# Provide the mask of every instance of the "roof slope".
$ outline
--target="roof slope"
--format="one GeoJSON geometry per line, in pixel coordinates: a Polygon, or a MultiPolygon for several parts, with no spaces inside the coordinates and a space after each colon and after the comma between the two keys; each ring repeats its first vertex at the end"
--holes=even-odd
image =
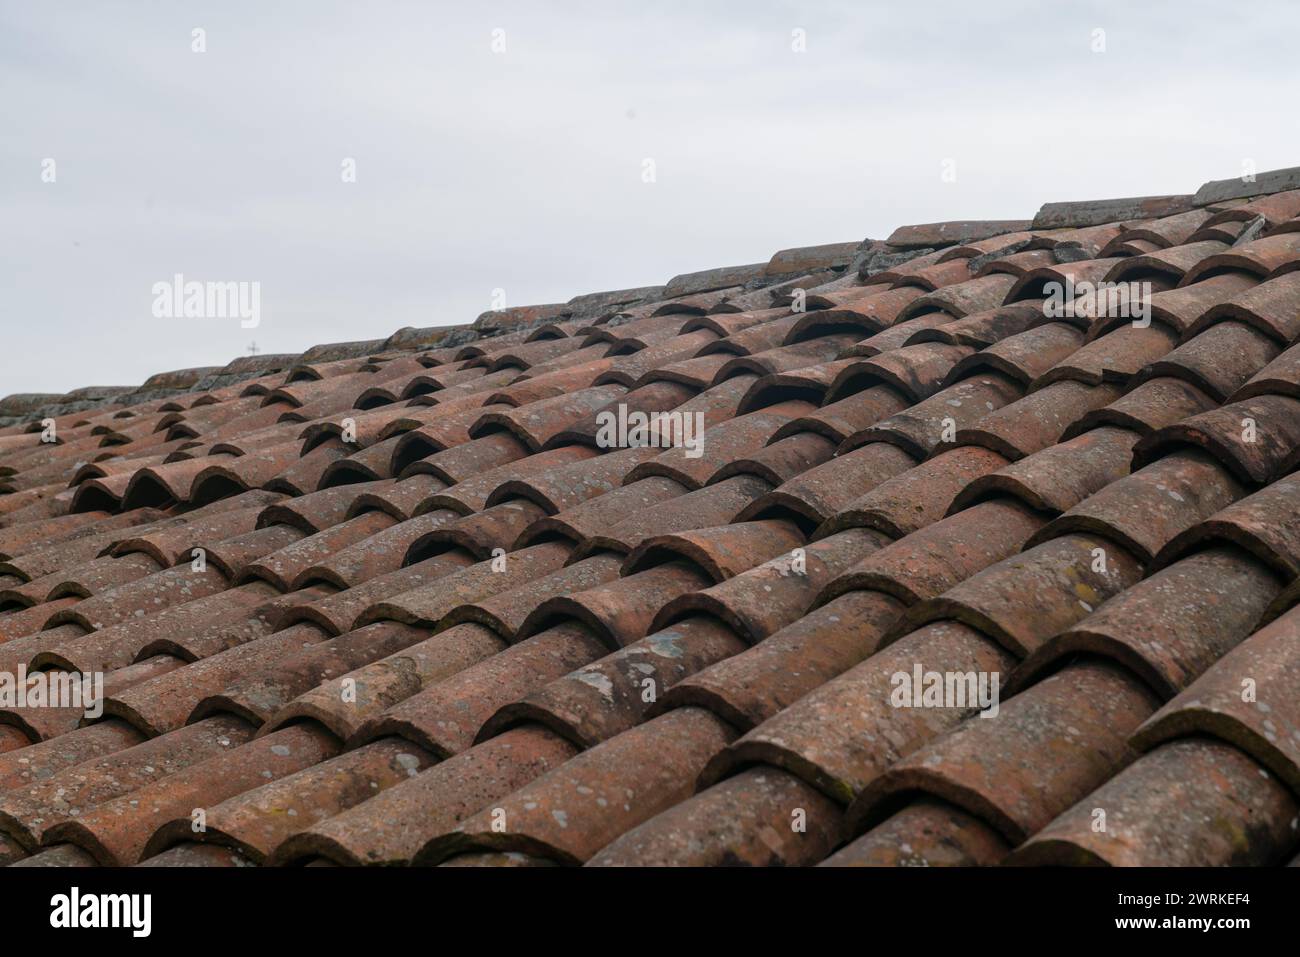
{"type": "Polygon", "coordinates": [[[1034,221],[905,226],[888,239],[777,252],[770,262],[679,276],[665,285],[487,314],[472,324],[156,376],[142,387],[4,399],[0,452],[0,670],[104,673],[104,713],[0,699],[0,863],[24,865],[533,864],[1281,864],[1300,851],[1300,271],[1300,195],[1292,170],[1179,196],[1046,205],[1034,221]],[[1057,310],[1053,282],[1079,298],[1057,310]]]}

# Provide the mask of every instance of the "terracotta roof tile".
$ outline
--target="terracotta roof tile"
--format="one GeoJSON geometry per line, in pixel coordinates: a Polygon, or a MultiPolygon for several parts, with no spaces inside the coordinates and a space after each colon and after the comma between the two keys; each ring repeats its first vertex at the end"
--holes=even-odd
{"type": "Polygon", "coordinates": [[[786,423],[773,435],[773,442],[802,431],[818,433],[837,443],[892,414],[906,409],[909,404],[908,398],[892,386],[881,384],[825,404],[805,415],[786,423]]]}
{"type": "Polygon", "coordinates": [[[1216,260],[1219,255],[1227,250],[1227,244],[1216,240],[1203,240],[1198,242],[1175,246],[1121,259],[1109,271],[1104,278],[1106,282],[1127,282],[1160,278],[1176,283],[1195,269],[1203,271],[1203,263],[1216,260]]]}
{"type": "Polygon", "coordinates": [[[1058,514],[1068,510],[1128,473],[1133,448],[1139,437],[1135,431],[1107,426],[1100,426],[1075,437],[1047,447],[970,482],[954,500],[950,510],[956,513],[983,499],[1011,495],[1038,511],[1058,514]]]}
{"type": "Polygon", "coordinates": [[[1033,270],[1054,266],[1058,262],[1051,249],[1028,249],[1022,245],[985,257],[978,257],[979,266],[976,272],[977,277],[997,275],[1011,276],[1017,281],[1033,270]]]}
{"type": "Polygon", "coordinates": [[[109,670],[131,664],[153,642],[179,634],[223,631],[233,643],[237,634],[247,640],[269,632],[274,611],[261,611],[279,595],[274,588],[264,582],[253,582],[166,608],[149,617],[131,618],[61,643],[48,645],[32,658],[35,667],[53,666],[73,671],[90,672],[109,670]]]}
{"type": "Polygon", "coordinates": [[[66,572],[56,572],[0,591],[0,605],[30,606],[66,596],[89,597],[111,588],[137,580],[158,571],[161,566],[157,559],[144,552],[122,556],[105,556],[89,561],[66,572]]]}
{"type": "Polygon", "coordinates": [[[328,556],[366,539],[393,526],[397,520],[383,512],[374,511],[361,514],[301,539],[255,560],[244,567],[243,576],[245,580],[258,579],[268,582],[282,591],[289,591],[303,574],[328,556]]]}
{"type": "Polygon", "coordinates": [[[927,598],[935,598],[975,573],[1017,552],[1034,531],[1042,526],[1043,518],[1017,502],[1003,499],[975,505],[910,534],[870,554],[830,582],[817,598],[820,605],[848,591],[873,590],[887,593],[909,606],[927,598]]]}
{"type": "Polygon", "coordinates": [[[1168,216],[1187,211],[1193,206],[1193,197],[1189,195],[1167,195],[1105,200],[1045,203],[1039,210],[1032,223],[1031,229],[1050,229],[1089,226],[1120,221],[1168,216]]]}
{"type": "Polygon", "coordinates": [[[325,640],[326,634],[314,625],[300,624],[264,637],[237,645],[191,663],[184,668],[161,675],[105,698],[104,713],[123,718],[148,735],[161,735],[185,725],[199,702],[224,688],[231,680],[251,670],[269,667],[305,647],[325,640]]]}
{"type": "Polygon", "coordinates": [[[870,442],[889,442],[897,445],[919,460],[929,456],[942,446],[955,441],[959,430],[978,422],[991,413],[1021,397],[1022,390],[1013,379],[993,372],[962,379],[902,411],[876,422],[869,428],[850,435],[841,445],[841,450],[849,450],[870,442]]]}
{"type": "Polygon", "coordinates": [[[1009,253],[1024,247],[1033,237],[1026,222],[1023,229],[1002,233],[971,241],[943,250],[939,257],[940,263],[956,258],[981,259],[997,255],[1009,253]]]}
{"type": "Polygon", "coordinates": [[[1300,269],[1300,233],[1279,233],[1274,235],[1254,240],[1202,259],[1188,270],[1181,280],[1181,284],[1186,285],[1228,269],[1237,269],[1257,276],[1262,279],[1273,278],[1300,269]]]}
{"type": "Polygon", "coordinates": [[[87,763],[95,759],[118,753],[141,743],[145,739],[136,729],[118,720],[110,719],[68,732],[51,741],[38,743],[24,740],[22,747],[11,749],[0,756],[0,782],[6,790],[18,789],[52,777],[62,770],[87,763]]]}
{"type": "Polygon", "coordinates": [[[593,746],[641,723],[659,693],[703,667],[741,652],[745,646],[728,627],[705,617],[692,616],[595,660],[499,708],[478,730],[477,741],[486,741],[514,726],[536,721],[584,748],[593,746]]]}
{"type": "Polygon", "coordinates": [[[1010,234],[1021,232],[1029,227],[1029,220],[990,220],[986,221],[961,221],[902,226],[895,230],[886,241],[889,245],[901,248],[922,247],[938,247],[956,244],[969,244],[994,238],[1003,238],[1010,234]]]}
{"type": "Polygon", "coordinates": [[[756,454],[762,450],[779,428],[791,419],[814,409],[810,403],[793,400],[740,416],[707,428],[698,438],[698,446],[679,445],[635,466],[627,475],[624,481],[629,484],[651,476],[664,476],[675,480],[688,489],[698,489],[711,481],[720,470],[746,456],[756,454]]]}
{"type": "Polygon", "coordinates": [[[666,714],[586,751],[503,799],[505,830],[494,827],[494,816],[484,811],[467,818],[453,831],[427,842],[414,861],[434,864],[454,854],[477,848],[523,851],[567,863],[583,863],[614,838],[690,795],[701,766],[732,738],[733,732],[721,721],[701,709],[685,708],[666,714]]]}
{"type": "Polygon", "coordinates": [[[1162,376],[1149,379],[1108,405],[1088,412],[1066,429],[1062,437],[1068,439],[1103,425],[1113,425],[1144,435],[1213,407],[1215,402],[1197,387],[1181,379],[1162,376]]]}
{"type": "Polygon", "coordinates": [[[1134,466],[1140,467],[1158,457],[1180,448],[1203,449],[1242,482],[1266,483],[1280,477],[1289,458],[1300,444],[1300,400],[1278,395],[1261,394],[1201,413],[1145,436],[1134,449],[1134,466]]]}
{"type": "Polygon", "coordinates": [[[1295,645],[1300,612],[1293,611],[1263,628],[1231,650],[1155,714],[1133,736],[1134,744],[1146,751],[1158,748],[1162,743],[1202,734],[1231,743],[1288,784],[1294,792],[1300,784],[1300,729],[1293,690],[1300,660],[1295,645]],[[1242,695],[1243,687],[1252,687],[1253,695],[1242,695]]]}
{"type": "Polygon", "coordinates": [[[392,735],[414,742],[442,760],[471,747],[481,727],[498,708],[602,656],[606,646],[588,629],[570,624],[547,628],[508,648],[420,690],[365,722],[349,738],[350,747],[392,735]]]}
{"type": "Polygon", "coordinates": [[[771,768],[757,768],[743,772],[663,812],[610,843],[586,863],[590,866],[799,866],[817,863],[838,844],[841,813],[837,805],[797,778],[771,768]]]}
{"type": "Polygon", "coordinates": [[[91,808],[238,746],[251,738],[252,728],[240,719],[228,717],[211,719],[185,728],[175,734],[157,738],[103,754],[56,772],[26,787],[9,791],[0,800],[0,828],[29,850],[37,846],[50,828],[73,817],[72,811],[91,808]]]}
{"type": "Polygon", "coordinates": [[[329,679],[289,700],[273,712],[262,727],[263,733],[308,718],[328,728],[342,739],[350,738],[365,722],[420,691],[496,655],[506,647],[506,643],[487,629],[473,623],[465,623],[447,629],[373,662],[369,662],[341,676],[329,679]]]}
{"type": "MultiPolygon", "coordinates": [[[[721,525],[735,520],[742,510],[771,489],[770,485],[761,478],[750,475],[737,475],[679,496],[675,496],[674,507],[668,514],[662,515],[653,510],[639,512],[584,536],[572,560],[576,560],[600,549],[629,553],[645,540],[662,534],[721,525]]],[[[662,483],[652,487],[664,488],[663,482],[670,488],[686,489],[680,482],[659,476],[652,476],[623,487],[628,490],[639,489],[647,483],[662,483]]]]}
{"type": "MultiPolygon", "coordinates": [[[[474,564],[474,557],[458,549],[415,564],[368,576],[365,581],[337,592],[330,586],[301,588],[286,594],[286,608],[277,626],[282,628],[296,621],[310,621],[332,634],[339,634],[354,627],[360,616],[383,599],[409,591],[474,564]]],[[[312,577],[319,566],[313,566],[299,575],[301,579],[312,577]]],[[[329,581],[329,574],[320,574],[321,579],[329,581]]]]}
{"type": "Polygon", "coordinates": [[[1244,495],[1243,487],[1211,458],[1198,451],[1185,451],[1169,455],[1113,483],[1069,510],[1042,530],[1039,539],[1076,531],[1095,533],[1115,542],[1147,562],[1178,534],[1244,495]]]}
{"type": "Polygon", "coordinates": [[[532,451],[540,450],[550,439],[626,392],[625,386],[611,385],[592,387],[533,402],[508,411],[487,411],[469,428],[469,438],[476,438],[494,431],[506,430],[520,440],[532,451]]]}
{"type": "Polygon", "coordinates": [[[1207,224],[1235,221],[1245,222],[1262,215],[1270,226],[1275,226],[1300,214],[1300,189],[1291,189],[1283,192],[1275,192],[1260,197],[1238,206],[1215,213],[1209,220],[1207,224]]]}
{"type": "Polygon", "coordinates": [[[441,509],[450,509],[462,515],[470,515],[486,507],[497,490],[534,474],[590,460],[597,456],[597,449],[571,445],[518,458],[512,458],[498,467],[486,469],[444,489],[438,489],[420,501],[411,514],[415,517],[441,509]]]}
{"type": "Polygon", "coordinates": [[[445,614],[462,603],[482,599],[548,574],[562,566],[569,555],[569,547],[559,543],[543,543],[513,552],[498,566],[492,560],[482,561],[453,573],[444,580],[440,578],[429,584],[393,595],[389,600],[375,604],[367,609],[359,623],[388,619],[411,624],[436,625],[445,614]]]}
{"type": "Polygon", "coordinates": [[[1300,475],[1290,475],[1257,492],[1235,502],[1177,536],[1157,555],[1154,564],[1160,567],[1210,545],[1228,543],[1242,548],[1287,580],[1300,575],[1300,475]]]}
{"type": "Polygon", "coordinates": [[[1084,335],[1071,325],[1063,322],[1052,322],[1008,336],[961,360],[948,374],[948,381],[956,381],[977,372],[986,370],[1003,374],[1025,387],[1075,352],[1083,343],[1084,335]]]}
{"type": "Polygon", "coordinates": [[[930,292],[971,278],[970,261],[963,259],[956,259],[945,262],[924,262],[918,259],[897,267],[875,274],[866,281],[871,284],[884,283],[913,287],[930,292]]]}
{"type": "Polygon", "coordinates": [[[822,587],[849,563],[885,542],[884,536],[867,529],[850,529],[774,557],[699,591],[685,594],[661,608],[652,628],[658,630],[669,627],[676,620],[706,613],[727,624],[739,636],[752,643],[763,639],[796,620],[810,607],[822,587]]]}
{"type": "Polygon", "coordinates": [[[1137,583],[1070,628],[1059,633],[1025,662],[1018,682],[1068,655],[1083,653],[1111,658],[1121,663],[1167,699],[1186,687],[1189,682],[1249,634],[1283,583],[1267,569],[1235,548],[1218,548],[1200,552],[1170,566],[1137,583]]]}
{"type": "Polygon", "coordinates": [[[491,629],[507,642],[515,640],[525,619],[542,601],[567,593],[570,589],[579,590],[609,581],[617,576],[621,558],[608,553],[600,553],[591,557],[509,590],[452,608],[443,618],[445,624],[473,621],[491,629]]]}
{"type": "MultiPolygon", "coordinates": [[[[1143,239],[1151,242],[1162,248],[1180,245],[1188,241],[1189,237],[1208,222],[1219,218],[1209,210],[1199,208],[1155,219],[1122,225],[1121,239],[1143,239]]],[[[1250,219],[1252,214],[1247,214],[1238,218],[1250,219]]]]}
{"type": "Polygon", "coordinates": [[[1246,755],[1231,746],[1201,737],[1175,741],[1141,758],[1031,838],[1010,859],[1019,864],[1108,864],[1114,866],[1190,866],[1267,865],[1281,863],[1292,841],[1290,823],[1300,809],[1293,794],[1246,755]],[[1094,806],[1111,812],[1124,825],[1099,832],[1092,826],[1094,806]],[[1206,816],[1224,822],[1220,828],[1204,828],[1206,816]]]}
{"type": "Polygon", "coordinates": [[[558,623],[570,622],[580,623],[613,649],[627,645],[645,636],[659,610],[679,596],[703,587],[710,581],[707,574],[694,565],[681,561],[668,561],[574,593],[548,599],[537,606],[520,627],[519,635],[525,637],[536,634],[558,623]]]}
{"type": "Polygon", "coordinates": [[[835,401],[878,384],[890,385],[915,402],[936,392],[953,367],[960,361],[975,352],[971,347],[937,342],[927,342],[908,346],[888,349],[843,369],[827,392],[826,401],[835,401]]]}
{"type": "Polygon", "coordinates": [[[957,807],[932,798],[920,797],[824,860],[820,866],[840,867],[959,866],[992,866],[1003,860],[1010,849],[996,831],[974,816],[957,807]]]}
{"type": "Polygon", "coordinates": [[[395,864],[409,862],[425,843],[439,833],[446,833],[471,815],[567,761],[577,749],[554,733],[535,725],[516,728],[453,757],[345,812],[308,828],[285,841],[272,855],[272,863],[287,863],[319,857],[345,864],[395,864]]]}
{"type": "MultiPolygon", "coordinates": [[[[1098,605],[1136,583],[1141,578],[1141,567],[1133,557],[1099,537],[1071,533],[1036,544],[1032,537],[1025,551],[981,571],[934,598],[924,600],[908,612],[906,625],[912,627],[950,618],[970,625],[1022,657],[1033,652],[1044,642],[1090,614],[1098,605]]],[[[1051,524],[1039,530],[1038,538],[1051,529],[1051,524]]]]}
{"type": "Polygon", "coordinates": [[[496,552],[505,550],[534,522],[546,514],[542,507],[532,502],[515,499],[489,507],[477,513],[456,518],[424,534],[411,543],[403,560],[407,564],[415,563],[455,548],[462,549],[480,560],[488,559],[496,552]]]}
{"type": "Polygon", "coordinates": [[[1174,349],[1177,339],[1174,331],[1156,322],[1144,327],[1132,324],[1121,326],[1093,340],[1038,377],[1032,385],[1035,389],[1065,380],[1094,385],[1123,383],[1148,365],[1158,360],[1174,349]]]}
{"type": "Polygon", "coordinates": [[[740,737],[708,767],[703,781],[715,781],[732,769],[752,763],[770,764],[791,772],[840,804],[848,804],[866,785],[890,765],[974,713],[976,707],[900,708],[891,705],[892,675],[901,672],[910,675],[918,662],[926,671],[999,672],[1006,670],[1012,659],[1006,652],[962,624],[944,622],[929,626],[881,650],[740,737]]]}
{"type": "MultiPolygon", "coordinates": [[[[943,452],[876,485],[864,495],[849,502],[819,528],[816,537],[854,527],[874,528],[894,538],[900,538],[942,518],[947,512],[957,494],[976,478],[1005,466],[1008,460],[995,452],[972,446],[964,446],[943,452]]],[[[864,448],[870,449],[884,443],[874,443],[864,448]]]]}
{"type": "Polygon", "coordinates": [[[736,458],[716,471],[709,481],[716,481],[740,474],[754,475],[775,486],[829,460],[835,452],[835,443],[817,432],[805,431],[793,431],[788,437],[777,439],[775,433],[772,442],[748,457],[736,458]]]}
{"type": "Polygon", "coordinates": [[[1217,401],[1224,401],[1277,356],[1278,348],[1271,339],[1249,326],[1235,322],[1223,322],[1210,327],[1143,369],[1137,378],[1142,379],[1164,376],[1183,378],[1217,401]]]}
{"type": "Polygon", "coordinates": [[[1055,444],[1086,415],[1119,399],[1123,390],[1116,385],[1083,382],[1067,378],[1046,385],[984,417],[976,424],[959,430],[954,439],[959,444],[977,446],[995,452],[1009,460],[1019,459],[1055,444]]]}
{"type": "Polygon", "coordinates": [[[1293,347],[1284,351],[1251,377],[1232,397],[1238,399],[1242,399],[1269,394],[1300,398],[1300,348],[1293,347]]]}
{"type": "MultiPolygon", "coordinates": [[[[1187,286],[1155,292],[1147,298],[1152,318],[1187,336],[1212,309],[1259,285],[1255,278],[1240,272],[1227,272],[1187,286]]],[[[1098,329],[1110,329],[1130,320],[1123,316],[1118,316],[1101,325],[1098,329]]]]}
{"type": "Polygon", "coordinates": [[[354,671],[376,660],[394,655],[424,640],[427,636],[423,630],[389,621],[367,625],[329,640],[309,645],[256,673],[236,677],[217,693],[198,701],[191,715],[191,720],[198,720],[209,715],[225,713],[237,715],[255,725],[262,725],[293,699],[328,680],[354,671]]]}
{"type": "Polygon", "coordinates": [[[687,705],[706,707],[740,730],[754,727],[877,650],[886,632],[896,624],[903,606],[891,597],[877,592],[850,592],[801,617],[739,655],[724,660],[676,684],[651,711],[687,705]]]}
{"type": "Polygon", "coordinates": [[[86,630],[95,630],[221,592],[230,584],[221,572],[210,567],[197,571],[188,565],[157,572],[82,600],[69,609],[53,613],[46,627],[73,622],[86,630]]]}
{"type": "Polygon", "coordinates": [[[840,292],[809,297],[808,304],[811,310],[796,320],[789,333],[789,341],[798,341],[841,328],[860,330],[864,333],[875,333],[894,325],[905,308],[924,294],[924,290],[914,287],[903,287],[892,289],[854,287],[840,292]]]}
{"type": "Polygon", "coordinates": [[[261,863],[285,840],[414,776],[432,762],[431,755],[403,740],[379,740],[230,798],[205,811],[205,829],[196,835],[190,816],[160,826],[150,839],[150,848],[154,851],[196,839],[235,849],[248,861],[261,863]]]}
{"type": "Polygon", "coordinates": [[[521,547],[553,539],[563,539],[575,544],[586,541],[624,519],[629,512],[653,507],[685,493],[686,489],[676,481],[662,477],[651,477],[621,487],[561,510],[557,514],[537,520],[521,534],[514,546],[521,547]]]}
{"type": "MultiPolygon", "coordinates": [[[[426,473],[435,477],[446,485],[454,485],[482,473],[525,457],[528,453],[526,447],[517,439],[507,433],[498,433],[466,442],[429,455],[404,466],[400,478],[405,479],[421,473],[426,473]]],[[[394,465],[398,455],[394,449],[394,465]]]]}
{"type": "Polygon", "coordinates": [[[898,320],[903,321],[934,311],[943,311],[955,318],[964,318],[969,315],[992,309],[1002,304],[1015,281],[1011,276],[993,274],[981,278],[969,279],[946,286],[912,301],[899,313],[898,320]]]}
{"type": "Polygon", "coordinates": [[[1064,287],[1078,288],[1085,282],[1095,284],[1104,280],[1108,272],[1123,260],[1116,258],[1094,259],[1069,262],[1060,262],[1032,269],[1024,273],[1011,289],[1005,300],[1007,304],[1046,297],[1045,288],[1049,283],[1056,283],[1064,287]]]}
{"type": "Polygon", "coordinates": [[[1075,663],[1001,704],[995,720],[968,720],[951,733],[903,757],[867,786],[846,812],[846,828],[856,832],[884,819],[890,809],[915,793],[933,797],[964,809],[997,830],[1011,846],[1020,844],[1132,761],[1136,755],[1126,742],[1130,732],[1155,710],[1156,699],[1137,679],[1121,668],[1099,663],[1075,663]],[[1053,774],[1043,776],[1039,769],[1050,765],[1053,774]]]}
{"type": "Polygon", "coordinates": [[[230,749],[118,797],[99,804],[89,811],[46,830],[47,841],[66,841],[90,853],[101,865],[130,865],[167,847],[168,830],[154,837],[158,829],[174,818],[182,818],[191,827],[193,809],[200,799],[214,805],[274,779],[286,777],[334,756],[339,746],[327,731],[301,724],[230,749]]]}

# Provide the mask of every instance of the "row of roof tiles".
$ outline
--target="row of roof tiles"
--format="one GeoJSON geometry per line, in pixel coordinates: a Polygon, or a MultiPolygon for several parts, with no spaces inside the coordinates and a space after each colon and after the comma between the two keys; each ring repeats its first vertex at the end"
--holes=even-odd
{"type": "Polygon", "coordinates": [[[1032,220],[959,221],[899,227],[883,242],[872,239],[779,250],[765,263],[712,269],[673,277],[668,284],[577,295],[564,304],[523,306],[485,312],[470,324],[422,328],[406,327],[381,340],[316,345],[301,354],[240,356],[225,365],[157,373],[139,386],[94,386],[63,393],[18,393],[0,399],[0,425],[152,401],[181,393],[209,391],[260,375],[277,373],[291,366],[400,350],[456,346],[486,336],[563,319],[607,320],[626,307],[726,289],[749,292],[731,297],[737,311],[767,303],[766,296],[827,279],[847,268],[862,275],[883,270],[920,252],[977,242],[1030,229],[1043,230],[1084,227],[1125,220],[1149,219],[1266,197],[1300,188],[1300,169],[1296,167],[1207,183],[1194,194],[1114,200],[1046,203],[1032,220]]]}

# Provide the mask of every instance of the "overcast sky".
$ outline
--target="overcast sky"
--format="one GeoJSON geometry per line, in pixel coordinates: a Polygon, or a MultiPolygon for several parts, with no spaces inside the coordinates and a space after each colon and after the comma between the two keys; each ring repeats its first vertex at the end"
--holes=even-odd
{"type": "Polygon", "coordinates": [[[651,3],[148,3],[0,2],[0,394],[137,383],[156,371],[225,363],[255,344],[262,352],[297,352],[319,342],[379,338],[401,327],[465,323],[490,306],[494,288],[512,305],[566,300],[579,293],[665,282],[679,272],[765,260],[778,248],[886,236],[896,225],[948,219],[1030,217],[1042,202],[1193,191],[1204,181],[1300,163],[1296,58],[1300,6],[1284,2],[1131,2],[651,3]],[[180,272],[187,280],[260,282],[260,322],[155,317],[153,285],[180,272]],[[955,183],[941,178],[945,159],[955,163],[955,183]],[[344,182],[343,163],[355,160],[355,182],[344,182]],[[654,182],[644,182],[645,159],[654,160],[654,182]]]}

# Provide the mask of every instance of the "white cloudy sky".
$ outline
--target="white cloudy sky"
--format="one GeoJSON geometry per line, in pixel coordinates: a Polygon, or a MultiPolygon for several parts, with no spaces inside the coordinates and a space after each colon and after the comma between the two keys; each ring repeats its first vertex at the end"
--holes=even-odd
{"type": "Polygon", "coordinates": [[[1300,164],[1295,48],[1300,7],[1284,2],[857,2],[508,3],[0,2],[0,394],[136,383],[155,371],[228,362],[255,341],[262,352],[295,352],[320,342],[381,337],[402,326],[465,323],[489,306],[493,288],[504,288],[511,304],[565,300],[578,293],[663,282],[678,272],[762,260],[781,247],[882,237],[898,224],[946,219],[1028,217],[1045,201],[1192,191],[1205,180],[1238,175],[1246,158],[1261,170],[1300,164]],[[151,286],[177,272],[191,279],[260,281],[262,324],[154,318],[151,286]],[[340,181],[343,158],[356,158],[357,183],[340,181]],[[206,30],[206,53],[191,52],[193,28],[206,30]],[[657,183],[642,183],[643,159],[656,160],[657,183]],[[956,160],[957,182],[940,180],[945,158],[956,160]],[[806,30],[807,52],[791,51],[794,29],[806,30]],[[505,30],[506,52],[491,52],[492,30],[505,30]],[[44,159],[55,159],[57,181],[41,182],[44,159]],[[1092,53],[1093,30],[1105,30],[1106,52],[1092,53]]]}

